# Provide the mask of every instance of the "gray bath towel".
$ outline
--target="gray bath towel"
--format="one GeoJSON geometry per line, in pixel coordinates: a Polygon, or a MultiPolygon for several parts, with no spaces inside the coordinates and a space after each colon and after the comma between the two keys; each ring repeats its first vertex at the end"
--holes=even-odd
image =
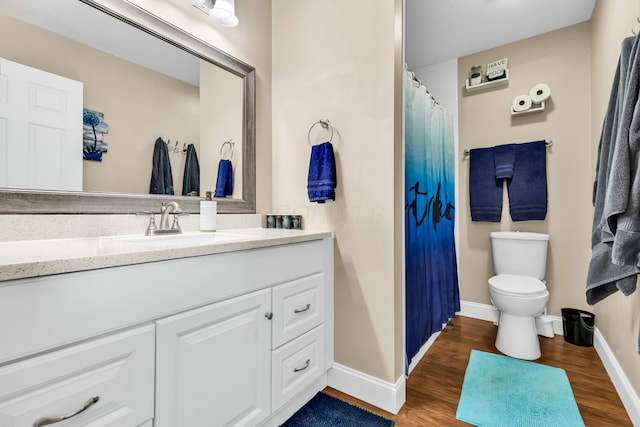
{"type": "Polygon", "coordinates": [[[622,102],[622,108],[620,116],[619,129],[611,157],[611,165],[604,206],[604,214],[609,230],[613,236],[612,263],[619,265],[640,266],[640,208],[640,111],[637,107],[640,85],[640,48],[637,36],[631,55],[631,59],[626,81],[625,96],[622,102]]]}
{"type": "MultiPolygon", "coordinates": [[[[588,271],[586,297],[588,304],[595,304],[618,290],[627,296],[635,291],[637,278],[640,269],[635,265],[622,265],[613,262],[612,254],[614,243],[614,234],[619,225],[616,220],[613,230],[608,219],[610,214],[619,204],[618,198],[611,196],[608,191],[615,191],[618,195],[625,192],[618,189],[617,183],[620,179],[612,169],[617,146],[620,142],[621,134],[629,135],[629,128],[633,115],[624,119],[624,113],[629,114],[629,104],[633,98],[637,100],[637,82],[630,83],[633,64],[638,62],[637,52],[639,45],[636,38],[631,37],[624,40],[622,44],[621,53],[600,138],[593,202],[595,207],[592,234],[592,256],[588,271]],[[629,96],[628,89],[636,86],[636,93],[629,96]],[[627,130],[622,132],[626,122],[627,130]]],[[[619,157],[625,154],[618,151],[619,157]]],[[[627,182],[626,189],[630,188],[627,182]]]]}

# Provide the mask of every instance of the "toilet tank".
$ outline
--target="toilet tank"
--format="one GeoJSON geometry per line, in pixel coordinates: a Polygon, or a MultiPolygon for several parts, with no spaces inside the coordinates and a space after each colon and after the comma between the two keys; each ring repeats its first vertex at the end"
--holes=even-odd
{"type": "Polygon", "coordinates": [[[550,236],[548,234],[527,232],[490,232],[493,262],[495,274],[513,274],[533,277],[543,281],[545,275],[546,269],[547,247],[550,236]]]}

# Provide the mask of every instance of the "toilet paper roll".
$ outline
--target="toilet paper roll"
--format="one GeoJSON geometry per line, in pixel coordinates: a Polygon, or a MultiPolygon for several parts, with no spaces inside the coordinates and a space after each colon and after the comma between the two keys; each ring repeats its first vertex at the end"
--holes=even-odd
{"type": "Polygon", "coordinates": [[[514,98],[512,103],[512,107],[513,111],[518,112],[526,111],[526,110],[530,109],[532,105],[532,101],[529,95],[519,95],[514,98]]]}
{"type": "Polygon", "coordinates": [[[550,87],[547,84],[541,83],[534,86],[530,91],[529,95],[533,103],[539,104],[545,101],[550,97],[551,93],[550,87]]]}

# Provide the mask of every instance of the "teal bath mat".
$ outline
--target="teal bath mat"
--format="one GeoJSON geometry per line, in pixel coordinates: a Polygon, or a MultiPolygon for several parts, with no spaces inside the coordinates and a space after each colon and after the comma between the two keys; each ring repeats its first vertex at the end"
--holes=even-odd
{"type": "Polygon", "coordinates": [[[457,419],[476,426],[488,427],[585,427],[565,371],[561,369],[501,355],[472,350],[465,375],[460,399],[456,415],[457,419]]]}

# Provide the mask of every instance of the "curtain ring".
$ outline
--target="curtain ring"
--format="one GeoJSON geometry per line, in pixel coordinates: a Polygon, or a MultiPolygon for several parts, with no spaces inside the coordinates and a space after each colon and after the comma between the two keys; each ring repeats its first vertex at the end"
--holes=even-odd
{"type": "Polygon", "coordinates": [[[234,147],[235,143],[233,139],[231,139],[226,141],[222,144],[220,148],[219,153],[222,159],[229,160],[233,157],[234,151],[234,147]],[[223,155],[224,146],[228,144],[230,148],[230,155],[226,159],[223,155]]]}
{"type": "Polygon", "coordinates": [[[308,139],[309,145],[313,145],[311,142],[310,135],[312,130],[316,125],[320,124],[323,129],[330,129],[331,134],[330,138],[328,142],[332,142],[334,131],[329,121],[329,119],[321,119],[317,121],[310,127],[310,128],[308,132],[308,139]]]}

